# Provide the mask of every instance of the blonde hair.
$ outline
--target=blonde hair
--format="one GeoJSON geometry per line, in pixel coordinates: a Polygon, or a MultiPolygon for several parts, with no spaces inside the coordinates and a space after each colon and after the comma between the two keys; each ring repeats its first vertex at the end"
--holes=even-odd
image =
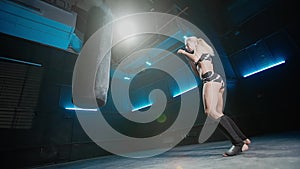
{"type": "Polygon", "coordinates": [[[207,53],[213,56],[215,55],[214,52],[213,48],[207,43],[204,39],[195,37],[196,36],[193,36],[185,38],[185,44],[189,43],[192,42],[190,43],[195,43],[196,49],[195,48],[196,52],[198,51],[201,51],[203,53],[207,53]]]}

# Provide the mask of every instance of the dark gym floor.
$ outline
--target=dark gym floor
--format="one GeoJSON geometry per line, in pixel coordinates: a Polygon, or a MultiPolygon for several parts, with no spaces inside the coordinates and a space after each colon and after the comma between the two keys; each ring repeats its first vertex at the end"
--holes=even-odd
{"type": "Polygon", "coordinates": [[[176,147],[167,152],[157,156],[146,158],[128,158],[117,156],[107,156],[54,165],[39,167],[39,169],[87,169],[212,169],[226,169],[230,168],[239,169],[247,168],[264,169],[299,169],[300,165],[300,132],[296,131],[294,132],[290,132],[270,134],[251,138],[252,142],[248,151],[244,152],[238,156],[230,157],[222,157],[222,153],[230,147],[230,143],[227,141],[222,141],[176,147]]]}

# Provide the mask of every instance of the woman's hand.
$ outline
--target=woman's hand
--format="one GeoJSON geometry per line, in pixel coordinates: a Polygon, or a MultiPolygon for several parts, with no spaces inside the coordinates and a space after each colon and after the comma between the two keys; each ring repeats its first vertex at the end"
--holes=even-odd
{"type": "Polygon", "coordinates": [[[183,54],[185,51],[182,49],[180,49],[176,52],[179,54],[183,54]]]}

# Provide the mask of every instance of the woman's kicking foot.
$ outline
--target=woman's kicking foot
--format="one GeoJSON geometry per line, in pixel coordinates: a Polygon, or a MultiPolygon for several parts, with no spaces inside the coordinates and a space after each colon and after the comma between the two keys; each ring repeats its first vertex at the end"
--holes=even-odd
{"type": "Polygon", "coordinates": [[[243,143],[248,145],[251,144],[251,140],[247,138],[248,139],[246,139],[242,142],[245,142],[243,143]]]}

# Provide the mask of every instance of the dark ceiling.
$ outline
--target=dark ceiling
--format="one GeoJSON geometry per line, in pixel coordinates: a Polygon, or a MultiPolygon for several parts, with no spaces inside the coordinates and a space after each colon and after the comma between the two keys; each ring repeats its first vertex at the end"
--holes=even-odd
{"type": "MultiPolygon", "coordinates": [[[[92,7],[106,5],[110,8],[114,19],[130,14],[144,12],[161,12],[176,15],[189,21],[215,38],[219,39],[222,48],[224,48],[225,53],[224,55],[230,58],[234,53],[241,50],[274,33],[286,28],[289,30],[296,29],[290,25],[296,24],[296,15],[297,11],[296,6],[292,1],[276,0],[63,0],[44,0],[66,10],[73,11],[77,13],[76,33],[81,39],[85,39],[89,28],[87,22],[90,16],[89,12],[92,7]]],[[[135,37],[139,39],[135,44],[127,45],[126,39],[114,47],[112,55],[112,63],[113,67],[117,65],[135,50],[157,45],[169,37],[165,37],[154,35],[144,35],[144,36],[135,37]]],[[[176,48],[183,44],[175,43],[176,48]]],[[[128,41],[133,40],[128,37],[128,41]]],[[[133,62],[137,62],[134,57],[133,62]]],[[[294,32],[293,34],[298,34],[294,32]]]]}
{"type": "MultiPolygon", "coordinates": [[[[285,24],[296,17],[294,15],[297,11],[296,6],[293,1],[273,0],[42,0],[69,11],[74,11],[78,14],[77,23],[77,29],[79,36],[85,32],[88,12],[91,7],[96,6],[100,6],[105,3],[111,9],[114,19],[129,14],[143,12],[163,12],[178,15],[192,22],[198,26],[203,27],[199,24],[203,24],[203,20],[205,20],[204,24],[208,23],[211,24],[215,32],[222,38],[233,33],[237,34],[239,30],[252,21],[262,17],[266,20],[270,19],[279,24],[285,24]]],[[[275,25],[260,25],[263,26],[277,26],[275,25]]]]}

